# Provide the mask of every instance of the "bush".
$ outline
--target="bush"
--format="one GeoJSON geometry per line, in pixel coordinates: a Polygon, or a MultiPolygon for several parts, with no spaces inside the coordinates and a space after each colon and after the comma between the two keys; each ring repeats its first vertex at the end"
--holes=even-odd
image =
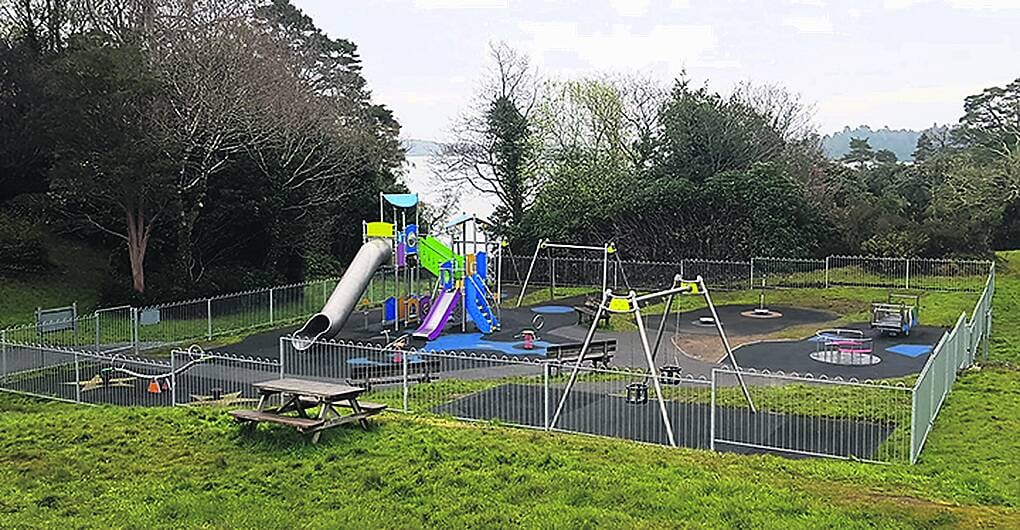
{"type": "Polygon", "coordinates": [[[0,215],[0,277],[12,277],[46,271],[52,267],[48,257],[42,230],[25,220],[8,215],[0,215]]]}

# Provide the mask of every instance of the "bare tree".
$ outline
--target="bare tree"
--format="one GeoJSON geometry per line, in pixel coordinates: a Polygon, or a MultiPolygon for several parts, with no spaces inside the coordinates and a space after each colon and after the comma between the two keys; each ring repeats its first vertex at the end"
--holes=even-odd
{"type": "Polygon", "coordinates": [[[473,104],[460,115],[451,128],[452,140],[445,145],[435,161],[439,177],[447,183],[455,186],[466,185],[496,200],[499,224],[506,228],[518,226],[537,191],[539,180],[533,165],[532,115],[538,96],[536,76],[527,56],[502,43],[490,44],[491,63],[476,94],[473,104]]]}

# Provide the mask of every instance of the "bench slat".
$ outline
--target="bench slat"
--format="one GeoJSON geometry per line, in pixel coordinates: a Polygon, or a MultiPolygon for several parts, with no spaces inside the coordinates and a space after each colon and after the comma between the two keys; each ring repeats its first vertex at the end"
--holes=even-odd
{"type": "Polygon", "coordinates": [[[315,418],[306,418],[287,416],[271,412],[263,412],[252,410],[235,410],[228,413],[239,421],[270,422],[297,428],[301,430],[315,428],[321,426],[325,421],[315,418]]]}

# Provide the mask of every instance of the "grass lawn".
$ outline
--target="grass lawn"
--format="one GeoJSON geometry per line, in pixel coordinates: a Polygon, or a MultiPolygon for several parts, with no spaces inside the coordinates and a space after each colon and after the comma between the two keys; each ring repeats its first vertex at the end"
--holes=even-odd
{"type": "MultiPolygon", "coordinates": [[[[630,442],[457,422],[441,418],[384,413],[370,433],[347,427],[325,435],[321,444],[311,447],[283,428],[262,428],[254,435],[242,435],[221,409],[81,407],[0,395],[0,527],[204,527],[208,528],[381,527],[535,527],[924,528],[1019,528],[1020,520],[1020,365],[1020,253],[1001,254],[991,360],[961,375],[916,465],[874,465],[818,459],[793,460],[770,456],[744,456],[650,446],[630,442]]],[[[932,294],[924,299],[923,320],[949,323],[977,297],[957,301],[932,294]]],[[[840,290],[822,301],[852,308],[875,297],[874,290],[840,290]]],[[[728,293],[717,293],[722,305],[728,293]]]]}
{"type": "Polygon", "coordinates": [[[50,260],[55,267],[45,274],[22,278],[3,278],[0,282],[0,328],[32,323],[34,319],[34,310],[38,307],[56,307],[69,305],[77,301],[79,314],[95,310],[108,265],[108,252],[79,243],[51,237],[46,243],[50,260]]]}

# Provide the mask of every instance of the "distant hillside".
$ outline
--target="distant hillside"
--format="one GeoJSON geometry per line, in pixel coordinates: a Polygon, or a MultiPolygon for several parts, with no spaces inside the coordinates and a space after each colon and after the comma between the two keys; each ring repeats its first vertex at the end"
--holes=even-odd
{"type": "Polygon", "coordinates": [[[402,146],[405,150],[408,157],[413,157],[430,156],[440,154],[442,148],[442,144],[434,141],[414,139],[407,139],[401,141],[402,146]]]}
{"type": "Polygon", "coordinates": [[[863,125],[853,129],[846,127],[840,132],[825,136],[822,140],[823,150],[830,159],[837,159],[849,152],[849,142],[852,137],[859,138],[868,138],[870,146],[876,151],[883,149],[887,149],[895,153],[900,161],[912,161],[917,141],[923,131],[907,130],[908,129],[895,130],[884,127],[880,129],[872,129],[867,126],[863,125]]]}

